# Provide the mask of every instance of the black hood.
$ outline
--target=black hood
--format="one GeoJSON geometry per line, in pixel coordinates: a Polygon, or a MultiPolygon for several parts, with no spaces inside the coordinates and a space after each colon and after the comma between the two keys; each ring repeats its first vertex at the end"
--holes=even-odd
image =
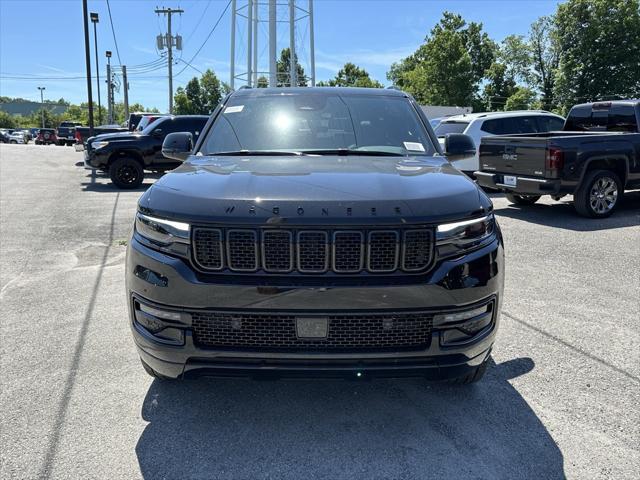
{"type": "Polygon", "coordinates": [[[168,218],[198,222],[226,222],[351,223],[355,221],[370,222],[375,219],[376,223],[431,222],[462,218],[480,214],[490,209],[490,203],[473,182],[440,157],[379,157],[362,155],[352,156],[191,157],[189,161],[156,182],[140,199],[140,208],[149,213],[168,218]]]}
{"type": "Polygon", "coordinates": [[[89,138],[86,142],[99,141],[136,141],[142,139],[140,138],[145,136],[140,133],[137,133],[125,131],[126,132],[117,132],[100,134],[89,138]]]}

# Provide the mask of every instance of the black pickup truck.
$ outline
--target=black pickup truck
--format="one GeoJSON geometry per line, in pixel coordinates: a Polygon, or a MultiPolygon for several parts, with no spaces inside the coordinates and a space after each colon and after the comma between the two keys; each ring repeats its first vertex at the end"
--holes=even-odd
{"type": "Polygon", "coordinates": [[[640,100],[624,100],[576,105],[572,108],[562,131],[545,133],[487,137],[483,138],[480,147],[480,171],[474,172],[480,186],[505,191],[510,202],[521,205],[533,204],[543,195],[551,195],[555,200],[571,193],[574,197],[574,206],[580,215],[595,218],[607,217],[615,211],[625,190],[640,188],[640,100]]]}
{"type": "Polygon", "coordinates": [[[140,186],[144,178],[144,170],[162,172],[173,169],[181,163],[162,154],[162,146],[164,138],[169,134],[175,132],[188,132],[197,139],[209,117],[200,115],[190,116],[169,116],[160,118],[151,124],[141,132],[119,132],[94,136],[87,139],[85,153],[85,168],[107,171],[112,181],[118,188],[131,189],[140,186]]]}
{"type": "Polygon", "coordinates": [[[57,145],[67,145],[72,146],[75,142],[75,128],[83,125],[77,122],[67,121],[62,121],[56,131],[57,141],[57,145]]]}

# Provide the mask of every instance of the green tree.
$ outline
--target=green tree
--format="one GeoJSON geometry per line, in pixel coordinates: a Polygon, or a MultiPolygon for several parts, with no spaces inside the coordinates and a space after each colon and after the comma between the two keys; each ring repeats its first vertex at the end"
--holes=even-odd
{"type": "Polygon", "coordinates": [[[439,105],[471,105],[476,97],[477,92],[486,70],[490,68],[496,57],[497,46],[482,29],[482,25],[474,22],[467,24],[460,15],[449,12],[444,12],[440,22],[434,27],[416,52],[392,66],[387,76],[395,85],[413,94],[420,103],[439,105]]]}
{"type": "Polygon", "coordinates": [[[269,81],[265,76],[261,76],[257,78],[256,85],[257,88],[267,88],[269,85],[269,81]]]}
{"type": "Polygon", "coordinates": [[[618,97],[640,97],[640,0],[570,0],[558,6],[554,24],[559,58],[558,70],[555,76],[554,93],[560,106],[566,110],[575,103],[618,97]]]}
{"type": "Polygon", "coordinates": [[[555,102],[554,93],[555,79],[559,63],[559,54],[557,36],[554,27],[554,22],[552,17],[543,16],[532,24],[529,32],[528,47],[531,60],[531,70],[527,80],[530,86],[538,90],[541,94],[541,102],[542,108],[550,110],[556,106],[555,102]]]}
{"type": "Polygon", "coordinates": [[[529,88],[520,86],[516,88],[512,95],[507,99],[504,108],[505,111],[520,110],[528,110],[534,108],[537,98],[536,93],[529,88]]]}
{"type": "MultiPolygon", "coordinates": [[[[289,48],[284,48],[281,52],[280,57],[277,61],[277,87],[290,86],[290,74],[291,56],[289,48]]],[[[297,53],[294,60],[296,65],[297,85],[300,86],[307,86],[307,81],[303,67],[299,63],[297,53]]]]}
{"type": "Polygon", "coordinates": [[[486,76],[487,82],[484,87],[483,94],[486,109],[490,111],[502,110],[508,98],[515,93],[517,86],[515,79],[508,71],[508,66],[504,63],[494,62],[486,72],[486,76]]]}
{"type": "Polygon", "coordinates": [[[179,87],[174,95],[174,112],[181,115],[188,114],[211,114],[221,100],[223,95],[229,91],[229,87],[225,83],[220,81],[212,70],[209,69],[204,72],[200,78],[194,77],[188,82],[185,88],[179,87]]]}
{"type": "Polygon", "coordinates": [[[17,127],[16,116],[10,114],[2,110],[0,110],[0,128],[15,128],[17,127]]]}
{"type": "Polygon", "coordinates": [[[348,61],[339,71],[335,78],[330,80],[327,82],[319,82],[318,86],[357,87],[383,88],[382,84],[376,80],[372,79],[367,71],[348,61]]]}

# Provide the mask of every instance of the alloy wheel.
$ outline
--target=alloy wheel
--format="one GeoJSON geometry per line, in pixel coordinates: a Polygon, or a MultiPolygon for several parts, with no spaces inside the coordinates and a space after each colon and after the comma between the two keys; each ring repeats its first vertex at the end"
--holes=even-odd
{"type": "Polygon", "coordinates": [[[610,177],[605,176],[599,178],[591,187],[589,203],[592,210],[598,214],[605,214],[612,210],[616,204],[618,196],[618,189],[616,181],[610,177]]]}

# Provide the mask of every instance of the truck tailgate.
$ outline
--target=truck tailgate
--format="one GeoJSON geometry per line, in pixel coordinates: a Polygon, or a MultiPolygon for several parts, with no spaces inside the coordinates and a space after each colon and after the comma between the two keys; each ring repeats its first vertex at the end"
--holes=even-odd
{"type": "Polygon", "coordinates": [[[502,136],[484,137],[481,142],[479,157],[480,171],[495,172],[533,177],[544,177],[548,144],[548,138],[544,137],[529,136],[502,136]]]}

